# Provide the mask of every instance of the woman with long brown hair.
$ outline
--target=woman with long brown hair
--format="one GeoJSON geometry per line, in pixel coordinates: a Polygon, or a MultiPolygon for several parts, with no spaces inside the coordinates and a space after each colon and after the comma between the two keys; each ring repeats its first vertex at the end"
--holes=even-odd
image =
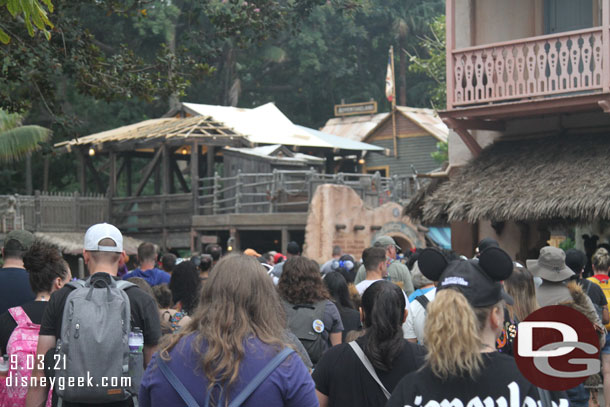
{"type": "Polygon", "coordinates": [[[213,269],[207,282],[203,286],[199,305],[192,316],[192,320],[181,332],[166,339],[149,365],[142,381],[140,392],[140,405],[145,406],[223,406],[236,402],[244,406],[317,406],[313,382],[301,359],[293,352],[287,349],[283,339],[286,322],[279,296],[266,272],[254,258],[243,255],[231,255],[220,260],[213,269]],[[269,375],[261,378],[260,372],[266,370],[269,375]]]}
{"type": "Polygon", "coordinates": [[[294,256],[286,261],[278,285],[279,294],[284,302],[284,306],[287,316],[288,328],[301,342],[307,351],[311,360],[315,364],[329,347],[340,344],[342,340],[342,332],[344,328],[341,319],[338,309],[332,301],[321,277],[318,264],[312,260],[301,256],[294,256]]]}

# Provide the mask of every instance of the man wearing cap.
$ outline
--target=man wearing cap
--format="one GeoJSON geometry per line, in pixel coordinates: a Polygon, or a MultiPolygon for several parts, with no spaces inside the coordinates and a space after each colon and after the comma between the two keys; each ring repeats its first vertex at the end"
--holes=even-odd
{"type": "MultiPolygon", "coordinates": [[[[387,265],[387,269],[389,280],[399,285],[408,296],[414,292],[414,289],[410,272],[405,265],[396,260],[397,249],[398,247],[395,242],[394,239],[389,236],[382,236],[375,240],[373,246],[378,247],[383,247],[386,251],[387,265]]],[[[366,279],[366,271],[363,265],[361,265],[357,273],[354,283],[355,285],[366,279]]]]}
{"type": "Polygon", "coordinates": [[[569,289],[566,284],[575,274],[565,263],[565,253],[562,249],[549,246],[542,248],[538,259],[532,260],[527,260],[526,264],[528,269],[535,277],[539,277],[543,280],[542,284],[536,288],[536,297],[538,302],[541,307],[559,304],[565,302],[571,302],[573,299],[569,289]]]}
{"type": "Polygon", "coordinates": [[[34,295],[32,292],[29,281],[29,273],[24,269],[23,258],[24,254],[31,246],[34,240],[34,236],[30,232],[23,230],[17,230],[7,234],[4,240],[4,245],[2,249],[2,255],[4,262],[3,266],[0,270],[0,314],[4,313],[10,308],[21,305],[27,302],[34,300],[34,295]]]}
{"type": "MultiPolygon", "coordinates": [[[[115,226],[105,223],[92,225],[85,234],[84,243],[83,257],[89,271],[91,285],[100,280],[105,280],[108,284],[113,280],[119,280],[116,276],[120,257],[123,252],[123,238],[119,230],[115,226]]],[[[143,357],[146,367],[157,348],[158,342],[161,336],[160,321],[155,300],[148,294],[135,285],[125,291],[129,299],[131,314],[131,326],[142,328],[144,339],[143,357]]],[[[53,293],[45,310],[40,330],[37,352],[40,357],[56,346],[57,339],[61,339],[62,321],[67,298],[73,289],[70,285],[64,287],[53,293]]],[[[25,406],[43,406],[48,391],[47,387],[38,386],[29,388],[25,406]]],[[[123,402],[113,403],[111,407],[127,407],[131,405],[130,399],[123,402]]],[[[44,374],[43,370],[38,370],[36,365],[32,375],[41,378],[44,374]]],[[[64,401],[62,406],[69,407],[74,407],[74,404],[64,401]]],[[[106,406],[106,404],[95,404],[96,407],[106,406]]],[[[117,353],[117,358],[122,356],[117,353]]]]}

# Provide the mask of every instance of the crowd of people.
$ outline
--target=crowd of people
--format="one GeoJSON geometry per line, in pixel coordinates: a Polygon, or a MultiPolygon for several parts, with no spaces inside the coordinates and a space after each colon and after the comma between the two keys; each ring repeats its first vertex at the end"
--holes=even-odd
{"type": "Polygon", "coordinates": [[[539,257],[518,264],[492,239],[482,239],[472,260],[440,249],[416,249],[399,258],[400,248],[390,236],[380,236],[361,253],[344,253],[335,245],[331,258],[321,264],[302,255],[299,244],[290,241],[285,255],[273,252],[261,254],[252,249],[223,255],[220,245],[209,245],[203,254],[182,260],[170,252],[159,257],[155,244],[145,242],[138,247],[137,267],[129,272],[121,232],[110,224],[92,225],[84,235],[83,256],[89,275],[84,281],[76,279],[57,248],[38,241],[27,231],[13,231],[6,236],[2,251],[3,267],[0,271],[0,352],[0,407],[60,406],[296,406],[495,406],[584,407],[596,401],[596,392],[583,384],[565,392],[550,392],[530,384],[515,366],[513,344],[520,322],[539,307],[561,303],[583,313],[596,328],[600,340],[605,407],[610,406],[610,319],[608,312],[610,254],[602,247],[591,257],[593,276],[583,276],[588,259],[581,250],[563,250],[548,246],[541,249],[539,257]]]}

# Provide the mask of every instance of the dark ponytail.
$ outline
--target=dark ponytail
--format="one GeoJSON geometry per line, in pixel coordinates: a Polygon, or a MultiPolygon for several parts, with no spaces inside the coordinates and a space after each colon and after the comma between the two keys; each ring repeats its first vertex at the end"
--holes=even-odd
{"type": "Polygon", "coordinates": [[[362,306],[364,314],[364,327],[366,332],[365,337],[366,342],[363,350],[375,368],[386,371],[392,370],[394,359],[399,355],[404,344],[402,325],[406,303],[404,295],[400,287],[387,281],[379,281],[374,283],[364,291],[362,298],[362,306]]]}
{"type": "Polygon", "coordinates": [[[58,248],[48,244],[36,241],[24,255],[23,260],[25,269],[28,271],[30,283],[32,290],[35,294],[52,290],[55,279],[59,277],[64,281],[68,275],[68,267],[58,248]]]}

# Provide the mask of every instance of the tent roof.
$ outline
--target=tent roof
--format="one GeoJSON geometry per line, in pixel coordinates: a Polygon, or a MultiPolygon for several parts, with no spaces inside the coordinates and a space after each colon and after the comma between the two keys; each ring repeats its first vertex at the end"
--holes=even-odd
{"type": "Polygon", "coordinates": [[[309,165],[307,164],[319,165],[323,165],[326,159],[301,153],[295,153],[280,145],[267,145],[265,146],[261,146],[254,148],[235,148],[229,147],[224,149],[224,151],[235,152],[243,154],[255,156],[286,164],[309,165]],[[279,149],[283,154],[277,154],[279,149]]]}
{"type": "Polygon", "coordinates": [[[365,143],[354,143],[347,139],[320,132],[316,130],[293,124],[272,102],[252,109],[189,103],[182,103],[188,113],[210,116],[232,128],[236,131],[246,136],[250,142],[260,144],[277,144],[295,146],[328,148],[349,150],[374,151],[379,151],[384,149],[365,143]]]}
{"type": "Polygon", "coordinates": [[[585,223],[602,219],[610,219],[610,174],[607,163],[610,152],[610,139],[605,135],[558,135],[541,138],[499,141],[484,149],[478,157],[472,160],[455,175],[424,197],[422,221],[426,223],[434,223],[450,221],[466,221],[473,223],[484,219],[494,221],[537,221],[541,220],[585,223]]]}

